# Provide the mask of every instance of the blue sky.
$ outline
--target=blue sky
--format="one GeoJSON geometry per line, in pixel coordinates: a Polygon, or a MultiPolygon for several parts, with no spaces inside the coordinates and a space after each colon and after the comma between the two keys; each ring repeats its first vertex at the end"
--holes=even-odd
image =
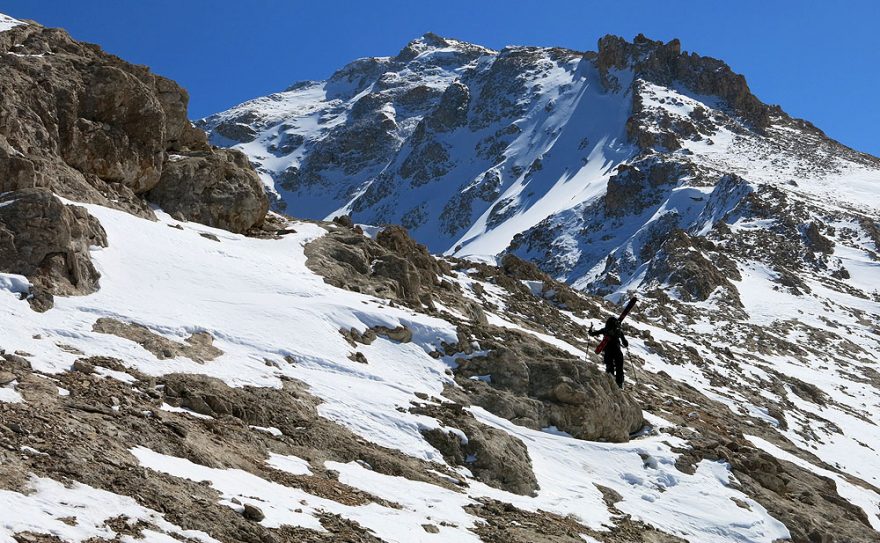
{"type": "Polygon", "coordinates": [[[765,102],[779,104],[792,115],[808,119],[831,136],[855,148],[880,156],[880,33],[880,0],[833,2],[775,0],[722,2],[696,1],[484,0],[405,1],[401,0],[348,1],[252,0],[0,0],[0,12],[67,29],[75,38],[100,44],[106,50],[177,80],[191,92],[190,116],[196,118],[227,108],[241,101],[282,89],[301,79],[322,79],[356,57],[394,54],[408,41],[428,31],[497,48],[510,44],[563,46],[579,50],[595,50],[597,39],[608,32],[630,38],[641,32],[654,39],[681,38],[683,49],[725,60],[736,71],[745,75],[754,93],[765,102]]]}

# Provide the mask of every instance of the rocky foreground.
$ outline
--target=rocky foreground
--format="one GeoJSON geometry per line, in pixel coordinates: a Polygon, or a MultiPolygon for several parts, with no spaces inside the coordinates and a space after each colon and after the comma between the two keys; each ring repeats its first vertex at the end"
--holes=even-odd
{"type": "MultiPolygon", "coordinates": [[[[875,541],[880,527],[880,493],[876,463],[878,395],[876,304],[835,266],[835,247],[864,247],[867,241],[854,233],[845,244],[818,224],[803,233],[817,250],[785,261],[824,263],[797,269],[781,296],[823,295],[848,311],[824,329],[810,321],[773,321],[767,332],[752,319],[773,317],[744,293],[745,273],[720,248],[681,231],[662,243],[654,276],[666,278],[628,326],[635,372],[623,392],[600,369],[587,341],[586,326],[618,311],[610,301],[570,287],[511,253],[494,265],[432,255],[402,228],[357,226],[351,220],[305,221],[270,212],[260,179],[241,152],[213,147],[186,118],[186,93],[174,83],[35,23],[5,23],[0,32],[0,330],[0,539],[19,542],[88,541],[400,541],[572,542],[759,541],[875,541]],[[722,326],[701,303],[730,304],[722,326]],[[696,332],[708,322],[724,327],[726,336],[696,332]],[[717,274],[694,254],[708,255],[717,274]]],[[[432,130],[456,126],[464,84],[412,92],[414,109],[424,93],[443,107],[429,114],[432,130]]],[[[786,241],[786,235],[729,216],[729,230],[786,241]]],[[[454,53],[478,62],[489,50],[443,41],[454,53]]],[[[742,100],[756,127],[778,112],[742,100]]],[[[826,310],[803,303],[795,309],[821,322],[826,310]]],[[[772,218],[779,210],[750,195],[752,207],[772,218]]],[[[417,41],[400,63],[424,54],[417,41]]],[[[357,145],[383,140],[353,133],[357,145]]]]}

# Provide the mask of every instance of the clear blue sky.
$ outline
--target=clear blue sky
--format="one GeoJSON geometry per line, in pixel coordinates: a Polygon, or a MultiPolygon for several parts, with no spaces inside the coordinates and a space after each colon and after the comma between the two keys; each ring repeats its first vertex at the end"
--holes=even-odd
{"type": "Polygon", "coordinates": [[[179,81],[191,94],[190,117],[197,118],[227,108],[242,101],[282,89],[301,79],[322,79],[356,57],[394,54],[408,41],[428,31],[497,48],[510,44],[563,46],[579,50],[595,50],[597,39],[608,32],[630,38],[641,32],[654,39],[680,38],[684,49],[725,60],[736,71],[745,75],[754,93],[765,102],[779,104],[791,115],[808,119],[844,144],[880,156],[880,0],[821,2],[812,0],[660,1],[520,0],[369,0],[235,0],[0,0],[0,12],[16,17],[34,19],[45,25],[63,27],[78,39],[97,43],[108,51],[179,81]]]}

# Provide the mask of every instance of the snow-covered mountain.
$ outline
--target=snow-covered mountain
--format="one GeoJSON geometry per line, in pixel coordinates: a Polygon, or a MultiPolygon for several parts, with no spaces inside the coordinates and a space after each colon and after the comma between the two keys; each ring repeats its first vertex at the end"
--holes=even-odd
{"type": "MultiPolygon", "coordinates": [[[[683,229],[691,226],[687,219],[703,211],[685,194],[704,193],[728,172],[745,177],[748,183],[778,185],[788,192],[847,202],[861,202],[863,211],[877,209],[876,183],[880,176],[878,161],[832,142],[810,124],[789,118],[779,108],[766,106],[751,94],[744,80],[720,61],[682,52],[677,41],[664,44],[638,36],[633,44],[612,36],[600,40],[598,53],[534,47],[508,47],[499,52],[430,34],[408,44],[397,56],[354,60],[325,81],[297,83],[286,91],[248,102],[199,121],[215,144],[243,149],[276,195],[278,207],[298,217],[325,218],[349,212],[357,222],[402,224],[434,252],[459,255],[495,255],[507,249],[517,235],[568,221],[575,215],[605,221],[588,207],[603,203],[609,179],[617,200],[608,202],[608,215],[619,218],[637,180],[620,175],[620,165],[652,169],[649,201],[627,204],[679,213],[683,229]]],[[[606,243],[593,254],[571,255],[572,251],[555,251],[557,271],[577,280],[627,240],[615,226],[617,243],[606,243]]]]}
{"type": "Polygon", "coordinates": [[[494,51],[428,34],[393,58],[357,60],[326,82],[304,84],[206,120],[214,142],[236,140],[289,213],[316,218],[347,212],[363,223],[403,222],[433,250],[485,257],[509,249],[497,264],[431,254],[400,227],[304,220],[272,213],[243,154],[213,147],[186,120],[187,94],[172,82],[50,29],[0,16],[0,506],[0,542],[486,542],[490,543],[876,541],[880,528],[880,405],[877,205],[870,190],[876,160],[827,141],[818,131],[758,102],[716,61],[680,55],[675,44],[605,39],[598,55],[532,47],[494,51]],[[623,392],[597,366],[587,328],[619,310],[613,302],[635,288],[643,298],[627,323],[632,365],[623,392]],[[537,260],[551,275],[516,254],[537,260]]]}
{"type": "Polygon", "coordinates": [[[620,301],[636,290],[646,296],[646,313],[664,338],[653,347],[675,366],[653,365],[732,409],[777,426],[792,442],[877,489],[880,473],[864,467],[877,465],[878,363],[880,352],[880,160],[832,141],[809,122],[791,118],[781,108],[764,104],[750,92],[744,78],[718,60],[682,52],[677,40],[664,44],[639,36],[631,43],[611,35],[600,40],[597,52],[583,53],[555,48],[509,47],[497,52],[428,34],[410,43],[395,57],[357,60],[325,81],[296,85],[282,93],[251,101],[200,121],[214,143],[243,149],[275,195],[277,205],[295,215],[320,218],[349,213],[357,223],[401,223],[432,251],[493,262],[504,253],[516,254],[577,289],[620,301]]]}

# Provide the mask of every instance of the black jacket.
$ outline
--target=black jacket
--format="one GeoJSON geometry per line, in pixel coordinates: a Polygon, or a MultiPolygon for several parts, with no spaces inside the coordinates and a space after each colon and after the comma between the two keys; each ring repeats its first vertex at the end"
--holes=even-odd
{"type": "Polygon", "coordinates": [[[605,349],[605,353],[617,353],[621,352],[621,343],[624,347],[628,347],[628,342],[623,333],[621,328],[618,326],[610,329],[603,327],[602,329],[588,332],[592,336],[608,336],[609,339],[605,349]]]}

